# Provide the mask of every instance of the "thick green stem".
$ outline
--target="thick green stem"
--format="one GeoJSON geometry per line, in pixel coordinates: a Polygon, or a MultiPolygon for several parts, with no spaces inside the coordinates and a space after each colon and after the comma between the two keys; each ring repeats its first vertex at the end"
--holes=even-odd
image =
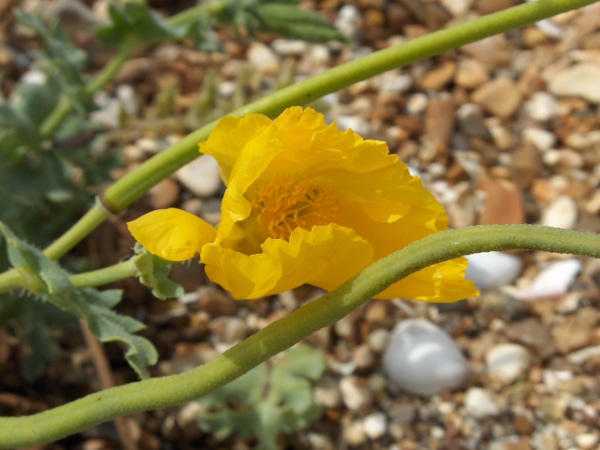
{"type": "Polygon", "coordinates": [[[471,253],[499,250],[522,249],[576,254],[600,258],[600,235],[527,225],[491,225],[439,232],[411,244],[405,248],[376,262],[334,291],[304,306],[295,312],[258,332],[211,362],[183,374],[146,380],[102,391],[57,408],[30,416],[14,418],[0,418],[0,449],[30,446],[52,441],[88,428],[119,416],[168,407],[190,401],[215,390],[276,354],[286,349],[320,329],[334,323],[395,282],[427,266],[471,253]]]}

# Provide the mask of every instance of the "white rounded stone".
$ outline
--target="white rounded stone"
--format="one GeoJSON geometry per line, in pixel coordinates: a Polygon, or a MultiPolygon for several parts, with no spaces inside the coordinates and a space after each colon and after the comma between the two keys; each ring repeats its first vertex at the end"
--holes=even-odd
{"type": "Polygon", "coordinates": [[[472,280],[479,290],[485,290],[494,287],[504,286],[512,283],[522,271],[522,263],[520,258],[506,253],[492,251],[494,252],[480,253],[465,256],[469,261],[466,274],[467,279],[472,280]]]}
{"type": "Polygon", "coordinates": [[[531,357],[529,351],[524,347],[520,345],[512,343],[502,343],[492,347],[485,353],[485,360],[488,373],[490,376],[495,378],[507,385],[513,382],[527,370],[531,363],[531,357]]]}
{"type": "Polygon", "coordinates": [[[202,155],[176,172],[176,178],[189,190],[194,194],[200,197],[205,198],[215,195],[219,189],[221,181],[218,163],[211,155],[202,155]]]}
{"type": "Polygon", "coordinates": [[[368,415],[364,418],[363,423],[363,428],[365,433],[369,438],[373,440],[378,439],[386,434],[387,428],[387,418],[385,414],[380,412],[376,412],[368,415]]]}
{"type": "Polygon", "coordinates": [[[477,419],[496,416],[500,414],[500,409],[492,393],[484,389],[475,387],[467,390],[464,401],[465,409],[469,415],[477,419]]]}
{"type": "Polygon", "coordinates": [[[470,365],[456,344],[448,334],[435,325],[427,321],[419,319],[409,319],[402,322],[395,327],[382,359],[384,372],[394,383],[407,392],[427,396],[436,395],[448,390],[459,388],[465,384],[470,375],[470,365]]]}

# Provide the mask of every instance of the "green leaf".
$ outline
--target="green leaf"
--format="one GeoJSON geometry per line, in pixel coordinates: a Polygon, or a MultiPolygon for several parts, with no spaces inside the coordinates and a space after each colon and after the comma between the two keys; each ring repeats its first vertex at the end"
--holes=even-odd
{"type": "Polygon", "coordinates": [[[204,409],[197,419],[204,430],[212,433],[218,438],[224,438],[235,432],[242,437],[254,436],[259,440],[259,449],[277,449],[277,436],[283,432],[289,433],[309,425],[320,417],[322,410],[314,401],[312,393],[312,382],[320,378],[326,368],[322,353],[302,344],[291,348],[282,356],[257,367],[220,389],[199,400],[204,409]]]}
{"type": "Polygon", "coordinates": [[[111,309],[120,299],[120,291],[99,291],[92,289],[77,290],[69,280],[69,273],[64,270],[55,262],[46,257],[41,251],[17,238],[7,226],[0,222],[0,232],[6,241],[9,260],[15,269],[19,271],[24,281],[24,287],[44,300],[85,321],[91,332],[102,342],[119,341],[127,348],[125,355],[128,362],[141,378],[148,378],[146,366],[156,364],[158,355],[152,344],[145,338],[132,334],[144,328],[143,324],[132,318],[119,315],[111,309]]]}
{"type": "Polygon", "coordinates": [[[155,255],[151,254],[137,242],[134,249],[136,255],[133,260],[137,271],[137,276],[142,284],[151,288],[154,296],[161,300],[165,300],[169,298],[179,297],[184,294],[184,290],[179,284],[175,283],[168,279],[169,274],[172,266],[165,260],[155,255]]]}
{"type": "MultiPolygon", "coordinates": [[[[325,42],[331,40],[338,40],[346,42],[347,38],[341,33],[336,30],[318,12],[302,9],[292,4],[280,3],[261,3],[250,9],[249,12],[256,20],[255,28],[261,31],[265,31],[275,33],[288,38],[300,39],[312,42],[325,42]]],[[[252,26],[249,31],[255,31],[252,26]]]]}
{"type": "Polygon", "coordinates": [[[146,4],[139,2],[128,2],[123,5],[119,5],[111,3],[109,7],[109,12],[112,22],[95,30],[96,37],[104,44],[108,46],[119,46],[128,41],[138,42],[141,46],[171,40],[180,39],[186,36],[187,31],[186,27],[176,27],[171,25],[157,14],[149,9],[146,4]]]}

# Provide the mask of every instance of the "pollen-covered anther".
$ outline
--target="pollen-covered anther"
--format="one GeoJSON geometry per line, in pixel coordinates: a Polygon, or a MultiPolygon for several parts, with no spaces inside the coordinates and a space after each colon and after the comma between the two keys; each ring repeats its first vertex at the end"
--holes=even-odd
{"type": "Polygon", "coordinates": [[[258,186],[251,206],[258,212],[257,220],[265,236],[277,239],[288,239],[293,230],[297,228],[308,230],[317,225],[327,225],[334,222],[338,212],[340,201],[332,196],[333,190],[324,188],[317,183],[311,182],[308,175],[300,176],[295,176],[287,174],[279,174],[266,182],[258,186]]]}

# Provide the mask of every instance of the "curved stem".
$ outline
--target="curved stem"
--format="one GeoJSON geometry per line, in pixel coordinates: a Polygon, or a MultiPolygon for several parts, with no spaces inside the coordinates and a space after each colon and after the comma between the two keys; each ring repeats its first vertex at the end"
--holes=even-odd
{"type": "Polygon", "coordinates": [[[73,402],[35,415],[15,418],[0,418],[0,448],[24,447],[52,441],[122,415],[127,415],[149,410],[168,407],[192,400],[213,391],[322,328],[334,323],[395,282],[427,266],[471,253],[513,249],[541,250],[559,253],[570,253],[600,258],[600,235],[527,225],[491,225],[439,232],[411,244],[403,249],[376,262],[332,292],[308,304],[286,317],[273,323],[210,362],[183,374],[141,381],[95,393],[73,402]]]}

